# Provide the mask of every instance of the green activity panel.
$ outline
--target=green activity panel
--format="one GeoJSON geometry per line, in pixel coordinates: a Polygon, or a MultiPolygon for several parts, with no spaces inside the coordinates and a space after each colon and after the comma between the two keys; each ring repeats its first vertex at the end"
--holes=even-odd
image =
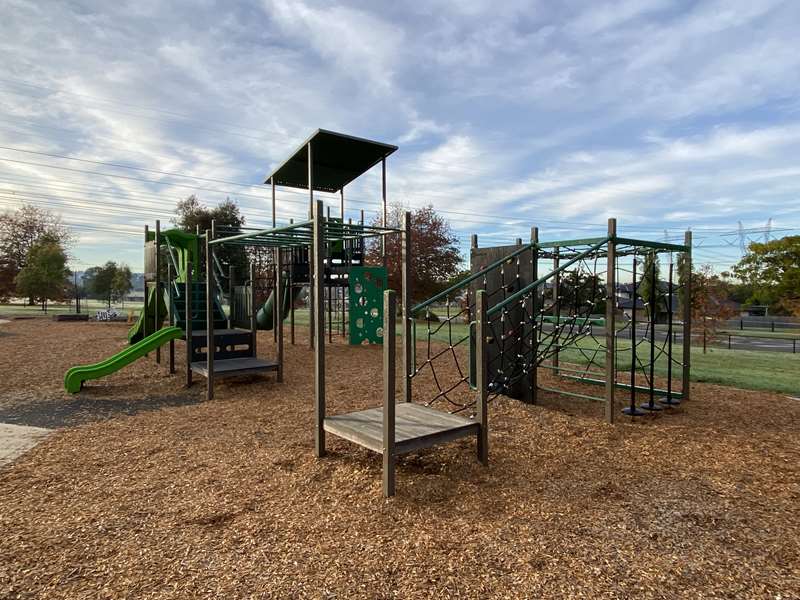
{"type": "Polygon", "coordinates": [[[375,267],[353,266],[349,274],[349,307],[350,321],[349,332],[351,345],[370,344],[382,344],[383,338],[383,293],[387,286],[387,273],[385,267],[375,267]]]}

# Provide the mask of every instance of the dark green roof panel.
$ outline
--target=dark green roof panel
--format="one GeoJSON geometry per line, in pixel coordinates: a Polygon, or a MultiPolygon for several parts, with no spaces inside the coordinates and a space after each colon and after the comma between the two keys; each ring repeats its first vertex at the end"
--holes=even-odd
{"type": "Polygon", "coordinates": [[[283,163],[266,179],[265,183],[269,183],[272,177],[276,186],[300,188],[308,189],[308,142],[312,144],[314,190],[326,192],[336,192],[363,174],[396,150],[397,146],[368,140],[330,131],[319,129],[294,152],[292,156],[283,163]]]}

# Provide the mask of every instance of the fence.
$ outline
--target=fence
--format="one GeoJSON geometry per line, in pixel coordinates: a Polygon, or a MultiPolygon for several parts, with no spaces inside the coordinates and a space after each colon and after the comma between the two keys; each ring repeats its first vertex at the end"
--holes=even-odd
{"type": "Polygon", "coordinates": [[[769,330],[774,333],[777,330],[796,330],[800,333],[800,318],[792,317],[743,317],[736,319],[731,319],[725,322],[725,327],[729,329],[736,329],[740,330],[753,329],[769,330]]]}

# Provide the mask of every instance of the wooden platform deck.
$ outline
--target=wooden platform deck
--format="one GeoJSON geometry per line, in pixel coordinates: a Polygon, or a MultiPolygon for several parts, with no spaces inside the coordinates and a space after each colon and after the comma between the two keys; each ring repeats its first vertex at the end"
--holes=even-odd
{"type": "MultiPolygon", "coordinates": [[[[243,358],[221,359],[214,360],[213,369],[215,378],[253,373],[274,371],[278,371],[278,362],[274,360],[266,360],[250,357],[243,358]]],[[[205,377],[207,376],[207,363],[203,361],[192,362],[192,371],[205,377]]]]}
{"type": "MultiPolygon", "coordinates": [[[[396,405],[396,429],[395,454],[406,453],[478,433],[479,425],[476,421],[421,405],[403,402],[396,405]]],[[[330,433],[379,453],[383,453],[383,407],[332,416],[324,418],[324,430],[330,433]]]]}

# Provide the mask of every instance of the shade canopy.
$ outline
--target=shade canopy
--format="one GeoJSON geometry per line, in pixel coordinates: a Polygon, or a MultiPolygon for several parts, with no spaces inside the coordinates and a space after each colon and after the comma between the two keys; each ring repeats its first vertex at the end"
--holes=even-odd
{"type": "Polygon", "coordinates": [[[308,143],[312,146],[313,190],[327,192],[337,192],[367,171],[383,159],[397,150],[397,146],[368,140],[326,130],[318,129],[285,161],[272,173],[267,178],[265,183],[273,181],[276,186],[300,188],[308,189],[308,143]]]}

